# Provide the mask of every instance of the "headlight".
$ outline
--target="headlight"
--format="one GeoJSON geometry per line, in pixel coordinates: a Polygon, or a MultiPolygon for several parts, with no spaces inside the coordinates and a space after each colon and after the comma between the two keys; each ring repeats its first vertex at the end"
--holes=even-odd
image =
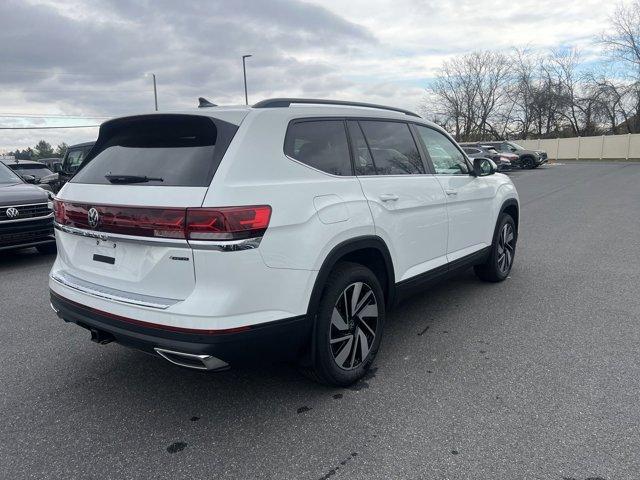
{"type": "Polygon", "coordinates": [[[54,198],[55,198],[53,193],[49,191],[47,191],[48,202],[47,203],[48,208],[53,211],[53,202],[54,198]]]}

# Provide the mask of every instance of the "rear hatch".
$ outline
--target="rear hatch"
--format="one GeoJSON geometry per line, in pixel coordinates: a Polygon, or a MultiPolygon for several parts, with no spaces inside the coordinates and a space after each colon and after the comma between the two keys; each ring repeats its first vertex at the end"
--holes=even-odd
{"type": "Polygon", "coordinates": [[[200,207],[217,168],[238,126],[209,116],[173,114],[157,114],[116,119],[103,124],[95,146],[74,177],[61,191],[55,203],[59,262],[51,277],[68,286],[100,296],[143,305],[166,307],[187,297],[194,287],[195,281],[192,251],[185,236],[186,209],[200,207]]]}

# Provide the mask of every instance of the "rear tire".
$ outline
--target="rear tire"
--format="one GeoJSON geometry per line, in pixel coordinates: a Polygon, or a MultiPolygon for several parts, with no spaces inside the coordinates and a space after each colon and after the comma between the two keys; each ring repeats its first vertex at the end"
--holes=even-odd
{"type": "Polygon", "coordinates": [[[335,386],[349,386],[363,377],[373,362],[380,346],[385,316],[384,294],[377,277],[371,270],[359,264],[348,262],[337,264],[327,280],[316,316],[315,327],[313,338],[315,358],[311,368],[304,371],[307,376],[318,382],[335,386]]]}
{"type": "Polygon", "coordinates": [[[515,223],[512,217],[506,213],[502,213],[498,220],[492,244],[491,252],[485,263],[475,266],[474,270],[476,274],[481,280],[489,282],[499,282],[504,280],[508,277],[514,262],[517,239],[517,235],[515,223]]]}
{"type": "Polygon", "coordinates": [[[46,244],[38,245],[36,247],[39,253],[44,254],[55,254],[57,251],[56,244],[57,243],[54,242],[46,244]]]}

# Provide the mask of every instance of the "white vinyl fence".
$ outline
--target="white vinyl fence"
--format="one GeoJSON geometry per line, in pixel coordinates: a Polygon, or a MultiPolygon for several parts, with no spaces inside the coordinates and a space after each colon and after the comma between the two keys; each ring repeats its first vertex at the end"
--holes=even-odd
{"type": "Polygon", "coordinates": [[[518,140],[514,142],[528,149],[541,150],[546,151],[550,159],[565,160],[600,160],[604,159],[617,160],[640,160],[640,134],[626,134],[624,135],[610,135],[590,137],[581,137],[533,140],[518,140]]]}

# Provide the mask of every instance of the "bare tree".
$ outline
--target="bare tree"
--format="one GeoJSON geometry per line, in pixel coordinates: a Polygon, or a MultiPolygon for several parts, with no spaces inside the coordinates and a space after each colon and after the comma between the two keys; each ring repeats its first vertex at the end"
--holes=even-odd
{"type": "Polygon", "coordinates": [[[506,98],[510,65],[510,58],[502,53],[485,51],[472,53],[454,58],[444,63],[432,87],[437,106],[437,117],[439,121],[453,127],[456,139],[461,140],[479,139],[498,134],[495,121],[499,119],[499,112],[506,98]]]}
{"type": "Polygon", "coordinates": [[[610,59],[619,67],[616,72],[617,77],[624,79],[624,83],[619,83],[616,90],[620,97],[620,105],[626,105],[623,109],[625,119],[622,124],[624,130],[630,133],[640,133],[640,0],[635,0],[629,4],[619,3],[610,19],[611,26],[600,38],[610,59]]]}
{"type": "Polygon", "coordinates": [[[515,49],[510,55],[501,52],[479,51],[456,57],[444,62],[431,88],[432,108],[426,109],[435,121],[453,133],[458,140],[479,140],[501,138],[546,138],[558,136],[585,136],[609,133],[640,133],[640,0],[634,0],[628,4],[620,3],[611,18],[611,26],[600,38],[610,62],[608,70],[586,70],[577,49],[551,51],[547,53],[515,49]]]}
{"type": "Polygon", "coordinates": [[[629,4],[619,3],[610,19],[611,24],[611,28],[607,29],[600,39],[602,43],[612,57],[622,62],[631,66],[635,71],[637,75],[640,75],[640,0],[635,0],[629,4]]]}

